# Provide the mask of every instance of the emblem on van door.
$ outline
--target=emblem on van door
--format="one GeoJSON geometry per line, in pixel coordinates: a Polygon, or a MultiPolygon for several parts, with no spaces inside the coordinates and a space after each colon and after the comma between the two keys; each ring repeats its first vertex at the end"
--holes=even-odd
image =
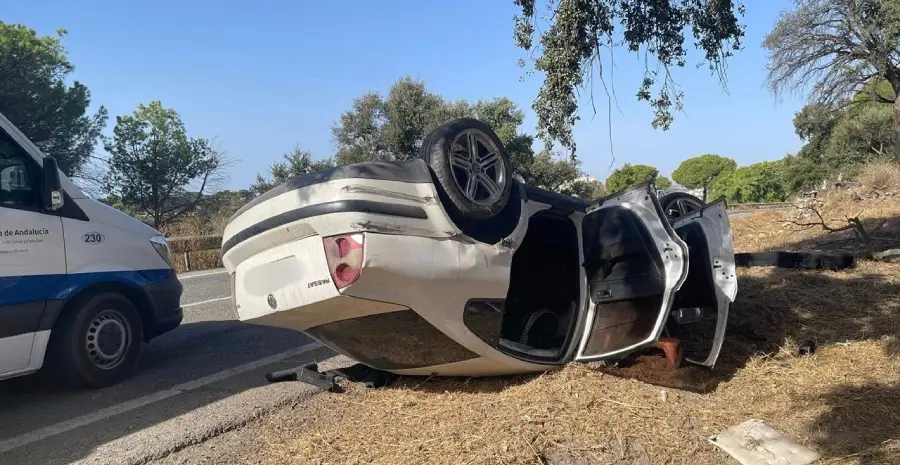
{"type": "Polygon", "coordinates": [[[104,241],[105,237],[102,233],[98,232],[88,232],[83,235],[83,242],[88,243],[100,243],[104,241]]]}
{"type": "Polygon", "coordinates": [[[269,294],[267,297],[267,302],[269,306],[273,309],[276,309],[277,305],[277,302],[274,296],[275,295],[269,294]]]}
{"type": "Polygon", "coordinates": [[[319,286],[330,283],[332,281],[328,278],[324,278],[326,279],[322,279],[314,281],[308,283],[308,288],[319,286]]]}

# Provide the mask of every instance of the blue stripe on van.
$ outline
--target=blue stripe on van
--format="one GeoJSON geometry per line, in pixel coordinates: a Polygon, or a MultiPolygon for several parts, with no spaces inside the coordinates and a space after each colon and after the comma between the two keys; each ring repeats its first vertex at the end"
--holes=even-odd
{"type": "Polygon", "coordinates": [[[174,269],[155,269],[153,270],[100,272],[65,274],[19,276],[13,277],[0,277],[0,306],[4,306],[46,300],[69,300],[82,290],[95,284],[115,282],[142,288],[148,285],[166,281],[174,275],[174,269]]]}

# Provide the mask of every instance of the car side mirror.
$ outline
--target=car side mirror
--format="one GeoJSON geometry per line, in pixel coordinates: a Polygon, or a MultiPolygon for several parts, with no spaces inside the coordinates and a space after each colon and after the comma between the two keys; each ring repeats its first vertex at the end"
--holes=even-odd
{"type": "Polygon", "coordinates": [[[57,211],[62,208],[64,201],[63,191],[62,190],[58,165],[56,160],[52,157],[47,156],[43,158],[43,170],[44,176],[42,188],[42,202],[44,209],[51,211],[57,211]]]}

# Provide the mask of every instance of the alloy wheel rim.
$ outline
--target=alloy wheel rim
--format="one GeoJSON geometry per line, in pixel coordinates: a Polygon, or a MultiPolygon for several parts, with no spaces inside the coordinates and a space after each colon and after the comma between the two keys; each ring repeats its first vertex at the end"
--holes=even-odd
{"type": "Polygon", "coordinates": [[[502,196],[508,181],[506,174],[505,164],[499,148],[487,134],[477,129],[466,129],[456,136],[450,145],[450,163],[455,183],[466,199],[478,205],[488,206],[497,202],[502,196]]]}

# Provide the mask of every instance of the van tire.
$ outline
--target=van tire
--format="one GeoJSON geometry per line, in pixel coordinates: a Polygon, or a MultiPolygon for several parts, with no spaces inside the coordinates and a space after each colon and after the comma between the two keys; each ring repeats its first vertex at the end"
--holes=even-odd
{"type": "Polygon", "coordinates": [[[507,205],[513,185],[512,171],[509,157],[502,143],[490,127],[485,123],[472,118],[461,118],[442,124],[427,135],[419,152],[432,171],[437,181],[437,187],[449,202],[445,202],[445,207],[469,219],[489,219],[498,215],[507,205]],[[493,194],[486,189],[485,184],[476,184],[475,194],[465,193],[462,185],[471,177],[473,172],[478,173],[477,179],[491,180],[496,190],[493,194]],[[465,143],[469,134],[476,135],[476,154],[471,156],[471,146],[465,143]],[[487,157],[487,153],[497,153],[487,169],[481,164],[487,157]],[[453,160],[468,159],[469,169],[453,165],[453,160]]]}
{"type": "Polygon", "coordinates": [[[117,293],[105,292],[72,302],[73,308],[66,310],[54,326],[49,347],[50,362],[65,384],[72,387],[95,388],[107,387],[123,381],[137,364],[143,350],[144,331],[140,315],[134,304],[125,297],[117,293]]]}

